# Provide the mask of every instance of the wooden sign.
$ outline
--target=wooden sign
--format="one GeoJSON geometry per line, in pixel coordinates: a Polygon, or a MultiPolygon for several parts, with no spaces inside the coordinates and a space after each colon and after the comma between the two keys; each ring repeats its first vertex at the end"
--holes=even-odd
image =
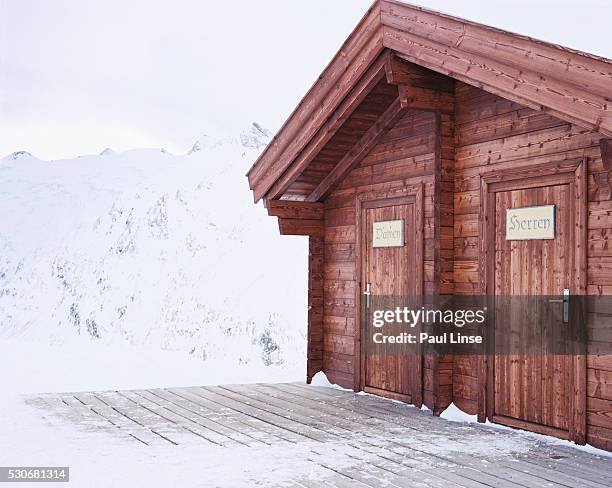
{"type": "Polygon", "coordinates": [[[392,220],[390,221],[381,221],[373,223],[373,230],[372,247],[375,248],[400,247],[404,247],[404,220],[392,220]]]}
{"type": "Polygon", "coordinates": [[[506,240],[547,240],[555,238],[555,205],[546,205],[511,209],[507,209],[506,214],[506,240]]]}

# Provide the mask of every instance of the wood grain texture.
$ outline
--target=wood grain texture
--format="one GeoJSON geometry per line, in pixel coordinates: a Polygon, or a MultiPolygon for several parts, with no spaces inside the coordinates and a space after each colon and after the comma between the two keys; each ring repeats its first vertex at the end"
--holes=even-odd
{"type": "MultiPolygon", "coordinates": [[[[370,282],[374,296],[420,296],[423,292],[424,269],[423,252],[423,192],[421,184],[393,191],[361,193],[356,199],[356,243],[361,287],[356,290],[355,301],[361,311],[366,306],[362,300],[365,284],[370,282]],[[396,248],[373,248],[371,230],[373,222],[382,220],[404,220],[406,245],[396,248]]],[[[358,335],[355,340],[356,351],[361,351],[359,369],[354,372],[359,381],[359,389],[369,391],[410,402],[420,406],[422,402],[422,357],[419,346],[406,346],[403,354],[399,354],[391,348],[372,344],[368,337],[372,332],[367,312],[357,315],[358,335]]]]}
{"type": "MultiPolygon", "coordinates": [[[[359,83],[363,83],[361,93],[367,88],[368,70],[386,49],[395,51],[395,57],[388,57],[383,64],[387,82],[413,89],[414,108],[434,109],[430,103],[441,95],[421,92],[433,88],[444,89],[452,78],[484,89],[524,108],[544,112],[544,117],[534,117],[543,127],[555,122],[548,115],[612,137],[612,111],[609,100],[612,83],[612,61],[453,17],[391,0],[378,0],[370,9],[248,173],[249,182],[257,201],[276,184],[272,197],[278,197],[297,176],[305,171],[314,154],[319,151],[350,110],[338,110],[343,102],[351,109],[359,99],[359,83]],[[416,65],[410,70],[397,57],[416,65]],[[423,83],[423,78],[433,80],[438,84],[423,83]]],[[[502,124],[498,133],[504,133],[502,124]]]]}
{"type": "Polygon", "coordinates": [[[511,34],[390,0],[382,0],[381,5],[384,45],[396,51],[400,57],[537,110],[544,110],[558,118],[598,130],[605,134],[612,134],[612,111],[608,102],[612,79],[611,62],[570,52],[559,47],[534,41],[511,34]]]}
{"type": "Polygon", "coordinates": [[[299,201],[283,200],[269,200],[267,203],[267,209],[270,216],[293,219],[323,219],[324,215],[324,209],[322,204],[318,203],[308,203],[299,201]]]}
{"type": "MultiPolygon", "coordinates": [[[[585,160],[580,160],[572,166],[563,162],[537,168],[537,176],[531,171],[489,171],[481,176],[481,197],[480,260],[481,290],[484,295],[560,295],[562,288],[571,288],[574,294],[582,295],[586,293],[586,201],[585,160]],[[538,205],[546,200],[554,203],[560,215],[557,221],[557,237],[551,241],[520,241],[512,244],[504,239],[505,208],[538,205]],[[531,256],[538,251],[552,262],[547,264],[531,256]],[[558,266],[566,267],[555,273],[558,266]]],[[[544,354],[530,358],[515,358],[506,354],[497,356],[494,351],[489,355],[486,377],[480,377],[479,408],[485,408],[487,417],[506,424],[568,438],[583,444],[586,438],[586,359],[569,351],[566,355],[557,356],[544,354]],[[548,383],[532,379],[544,373],[548,383]],[[556,372],[562,373],[555,381],[556,372]]],[[[514,327],[514,322],[505,317],[499,322],[506,327],[514,327]]],[[[501,338],[513,337],[512,333],[503,331],[501,338]]],[[[530,323],[527,317],[518,324],[530,323]]],[[[481,410],[479,414],[481,418],[486,414],[481,410]]],[[[525,335],[525,330],[518,337],[525,335]]]]}
{"type": "Polygon", "coordinates": [[[607,170],[612,170],[612,139],[600,139],[600,146],[603,163],[604,168],[607,170]]]}
{"type": "MultiPolygon", "coordinates": [[[[355,278],[349,275],[354,263],[358,263],[361,255],[358,241],[360,237],[357,224],[356,200],[370,194],[400,196],[415,184],[422,188],[423,211],[423,239],[433,237],[433,163],[433,139],[423,148],[419,137],[415,138],[411,134],[426,133],[433,128],[434,116],[423,112],[406,112],[371,150],[363,160],[343,178],[340,185],[329,194],[325,201],[325,261],[325,319],[331,328],[342,327],[337,320],[339,311],[343,311],[358,321],[360,306],[361,283],[360,271],[355,268],[355,278]],[[404,153],[420,145],[420,151],[431,151],[422,158],[403,158],[404,153]],[[425,165],[420,161],[431,161],[425,165]]],[[[335,372],[343,358],[335,343],[327,342],[325,371],[335,372]]],[[[341,376],[343,386],[360,389],[360,370],[359,361],[354,361],[354,372],[351,377],[341,376]]],[[[360,351],[359,333],[361,328],[356,324],[354,331],[354,351],[360,351]]],[[[351,334],[351,328],[347,327],[344,333],[351,334]]],[[[422,290],[428,286],[424,282],[422,290]]]]}
{"type": "Polygon", "coordinates": [[[323,336],[324,332],[323,321],[324,314],[323,310],[324,302],[323,288],[324,258],[324,240],[322,236],[309,236],[309,243],[308,276],[308,317],[307,340],[307,381],[309,384],[314,375],[318,372],[323,370],[323,336]]]}
{"type": "Polygon", "coordinates": [[[452,113],[454,109],[454,94],[451,92],[428,88],[423,88],[415,86],[401,84],[399,87],[399,95],[402,106],[416,110],[430,111],[435,112],[452,113]]]}
{"type": "Polygon", "coordinates": [[[454,81],[450,78],[428,69],[406,61],[400,58],[391,52],[391,55],[386,58],[384,67],[385,69],[387,83],[397,85],[401,85],[445,92],[453,94],[454,90],[454,81]]]}
{"type": "Polygon", "coordinates": [[[322,219],[307,219],[285,218],[278,218],[279,229],[280,235],[290,235],[313,236],[323,237],[324,233],[324,224],[322,219]]]}
{"type": "Polygon", "coordinates": [[[406,108],[402,106],[398,97],[391,105],[343,158],[338,163],[307,198],[307,202],[315,202],[325,197],[334,186],[354,167],[355,167],[385,133],[405,112],[406,108]]]}
{"type": "MultiPolygon", "coordinates": [[[[609,485],[610,459],[510,431],[442,421],[415,408],[371,396],[295,383],[263,384],[259,383],[96,392],[54,393],[28,397],[26,401],[39,415],[56,417],[74,428],[87,424],[89,435],[104,434],[115,443],[146,455],[153,448],[163,454],[183,448],[197,449],[205,454],[211,450],[239,448],[246,456],[256,456],[259,451],[281,451],[289,462],[299,462],[303,468],[293,470],[274,484],[301,488],[366,486],[377,488],[381,486],[446,488],[457,487],[473,488],[492,487],[567,487],[582,486],[597,488],[609,485]],[[489,450],[469,448],[474,445],[517,446],[522,449],[496,449],[497,455],[492,457],[489,450]],[[443,451],[431,439],[444,440],[450,448],[443,451]]],[[[213,465],[222,478],[234,476],[236,468],[231,463],[215,464],[204,455],[201,462],[204,470],[213,465]]],[[[244,484],[255,486],[262,483],[258,472],[243,474],[244,484]]],[[[608,429],[597,427],[593,431],[610,439],[608,429]]]]}
{"type": "MultiPolygon", "coordinates": [[[[560,125],[536,112],[471,86],[459,83],[456,92],[456,142],[454,240],[455,253],[454,286],[455,294],[476,294],[480,292],[479,267],[481,251],[477,247],[484,234],[479,225],[480,217],[474,210],[480,203],[480,184],[482,176],[494,170],[522,173],[522,178],[539,177],[559,163],[568,168],[578,160],[589,158],[582,174],[578,175],[580,191],[590,199],[587,216],[581,214],[576,233],[587,233],[587,248],[578,251],[589,256],[579,258],[584,262],[588,259],[591,284],[580,283],[579,288],[585,293],[612,293],[604,283],[607,272],[601,262],[593,261],[594,257],[607,255],[607,231],[612,225],[606,178],[601,160],[599,142],[601,135],[591,131],[583,131],[564,124],[560,125]],[[528,145],[532,142],[536,143],[530,150],[528,145]]],[[[463,368],[458,357],[454,363],[453,401],[471,413],[480,413],[479,418],[483,421],[486,395],[484,388],[473,388],[474,379],[486,376],[486,363],[474,358],[470,368],[463,368]]],[[[605,439],[598,440],[599,433],[591,433],[589,424],[586,437],[605,446],[605,439]]],[[[585,408],[576,401],[572,407],[580,416],[585,408]]],[[[489,230],[489,236],[495,231],[489,230]]]]}
{"type": "MultiPolygon", "coordinates": [[[[577,293],[612,294],[612,251],[607,240],[612,232],[612,184],[610,180],[610,139],[612,127],[609,99],[612,77],[609,61],[389,0],[378,1],[310,92],[248,174],[256,197],[284,197],[270,213],[278,216],[282,233],[310,236],[311,248],[309,292],[309,378],[320,369],[342,386],[360,389],[366,380],[359,360],[361,327],[359,311],[363,279],[362,217],[355,204],[363,194],[384,194],[415,185],[422,186],[422,292],[428,294],[478,294],[488,290],[486,285],[523,269],[524,255],[537,253],[540,243],[518,253],[507,269],[487,266],[487,256],[504,256],[515,253],[492,240],[503,209],[500,202],[551,198],[561,209],[574,208],[566,233],[570,238],[566,248],[552,247],[551,254],[560,258],[547,264],[547,271],[557,266],[566,270],[577,293]],[[364,134],[377,132],[376,123],[397,95],[407,111],[387,124],[384,131],[363,143],[364,134]],[[555,190],[533,190],[563,186],[570,192],[555,190]],[[314,208],[295,200],[313,200],[314,208]]],[[[551,358],[522,368],[497,362],[503,376],[490,375],[496,364],[481,357],[434,358],[424,355],[422,369],[422,400],[436,412],[452,401],[467,411],[515,425],[609,448],[611,440],[608,359],[576,353],[567,361],[551,358]],[[550,387],[540,400],[527,380],[539,375],[555,378],[557,394],[550,387]],[[557,378],[556,371],[567,371],[567,382],[557,378]],[[498,402],[499,412],[488,407],[498,402]]],[[[393,386],[371,376],[368,381],[412,400],[413,391],[400,376],[393,386]]],[[[588,322],[599,339],[609,337],[598,316],[588,322]]]]}
{"type": "Polygon", "coordinates": [[[308,166],[348,119],[373,88],[385,75],[384,67],[389,57],[389,53],[382,53],[351,90],[334,112],[317,131],[317,133],[300,154],[298,158],[289,170],[274,184],[269,192],[272,198],[276,198],[283,194],[287,189],[308,166]]]}

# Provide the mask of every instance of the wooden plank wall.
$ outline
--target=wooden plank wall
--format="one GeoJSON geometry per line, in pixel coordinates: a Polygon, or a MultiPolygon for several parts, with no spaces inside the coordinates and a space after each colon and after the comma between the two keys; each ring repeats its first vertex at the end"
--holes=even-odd
{"type": "MultiPolygon", "coordinates": [[[[436,280],[439,285],[438,293],[442,295],[449,295],[454,293],[454,173],[455,143],[454,139],[455,125],[455,116],[450,110],[448,113],[440,113],[436,115],[439,126],[438,152],[439,166],[439,171],[436,171],[436,179],[439,183],[439,188],[436,193],[438,199],[437,218],[439,225],[439,238],[436,243],[437,257],[439,272],[436,280]]],[[[431,398],[427,398],[425,404],[437,414],[441,413],[452,401],[453,365],[454,361],[452,355],[445,355],[432,358],[431,371],[425,370],[434,380],[431,394],[431,398]]],[[[425,397],[430,396],[430,391],[426,388],[424,393],[425,397]]],[[[425,357],[425,366],[430,363],[429,358],[425,357]]]]}
{"type": "Polygon", "coordinates": [[[308,283],[308,332],[307,355],[307,382],[310,383],[314,375],[318,372],[323,370],[323,266],[324,244],[323,236],[310,235],[309,240],[308,283]]]}
{"type": "MultiPolygon", "coordinates": [[[[454,293],[459,294],[479,294],[478,259],[479,227],[479,175],[483,170],[495,167],[501,169],[555,161],[588,158],[588,294],[612,294],[612,246],[608,246],[608,239],[612,234],[612,191],[609,172],[604,169],[599,146],[600,134],[562,121],[545,113],[535,111],[465,84],[458,82],[455,119],[454,232],[454,293]]],[[[612,449],[612,356],[588,356],[587,442],[606,449],[612,449]]],[[[458,407],[472,414],[477,412],[478,381],[476,359],[467,357],[455,357],[453,372],[453,400],[458,407]]],[[[607,329],[603,326],[590,330],[594,337],[598,334],[610,334],[609,322],[605,322],[607,329]]]]}
{"type": "MultiPolygon", "coordinates": [[[[324,294],[323,322],[324,326],[323,345],[323,367],[330,381],[349,388],[354,388],[354,363],[360,352],[355,350],[355,312],[355,292],[359,278],[356,274],[355,235],[355,199],[357,192],[384,190],[422,182],[424,186],[424,208],[426,249],[433,245],[434,231],[434,181],[436,118],[432,112],[409,111],[383,138],[370,152],[357,167],[353,169],[330,195],[325,203],[325,242],[323,282],[324,294]]],[[[430,252],[426,257],[424,273],[424,290],[427,295],[435,292],[434,267],[434,255],[430,252]]],[[[424,378],[425,385],[430,385],[434,383],[431,379],[424,378]]]]}

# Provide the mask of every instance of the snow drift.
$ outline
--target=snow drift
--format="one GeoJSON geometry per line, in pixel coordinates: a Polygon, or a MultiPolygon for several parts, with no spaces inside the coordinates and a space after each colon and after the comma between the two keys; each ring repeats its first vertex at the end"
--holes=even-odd
{"type": "Polygon", "coordinates": [[[42,161],[23,151],[0,159],[0,338],[26,337],[59,344],[78,335],[91,341],[121,342],[186,352],[202,360],[227,358],[227,364],[303,365],[305,357],[307,240],[279,236],[275,221],[262,207],[253,205],[244,174],[267,140],[268,132],[255,124],[237,138],[216,139],[203,136],[186,155],[176,156],[155,148],[116,153],[108,149],[97,155],[58,161],[42,161]]]}

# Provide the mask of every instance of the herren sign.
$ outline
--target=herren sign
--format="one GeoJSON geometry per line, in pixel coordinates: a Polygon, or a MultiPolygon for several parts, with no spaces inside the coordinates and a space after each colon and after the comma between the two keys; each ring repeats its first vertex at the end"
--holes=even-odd
{"type": "Polygon", "coordinates": [[[392,220],[386,221],[373,222],[373,235],[372,246],[373,248],[396,247],[400,247],[404,246],[404,220],[392,220]]]}
{"type": "Polygon", "coordinates": [[[555,205],[540,206],[507,209],[506,214],[506,240],[530,240],[555,239],[555,205]]]}

